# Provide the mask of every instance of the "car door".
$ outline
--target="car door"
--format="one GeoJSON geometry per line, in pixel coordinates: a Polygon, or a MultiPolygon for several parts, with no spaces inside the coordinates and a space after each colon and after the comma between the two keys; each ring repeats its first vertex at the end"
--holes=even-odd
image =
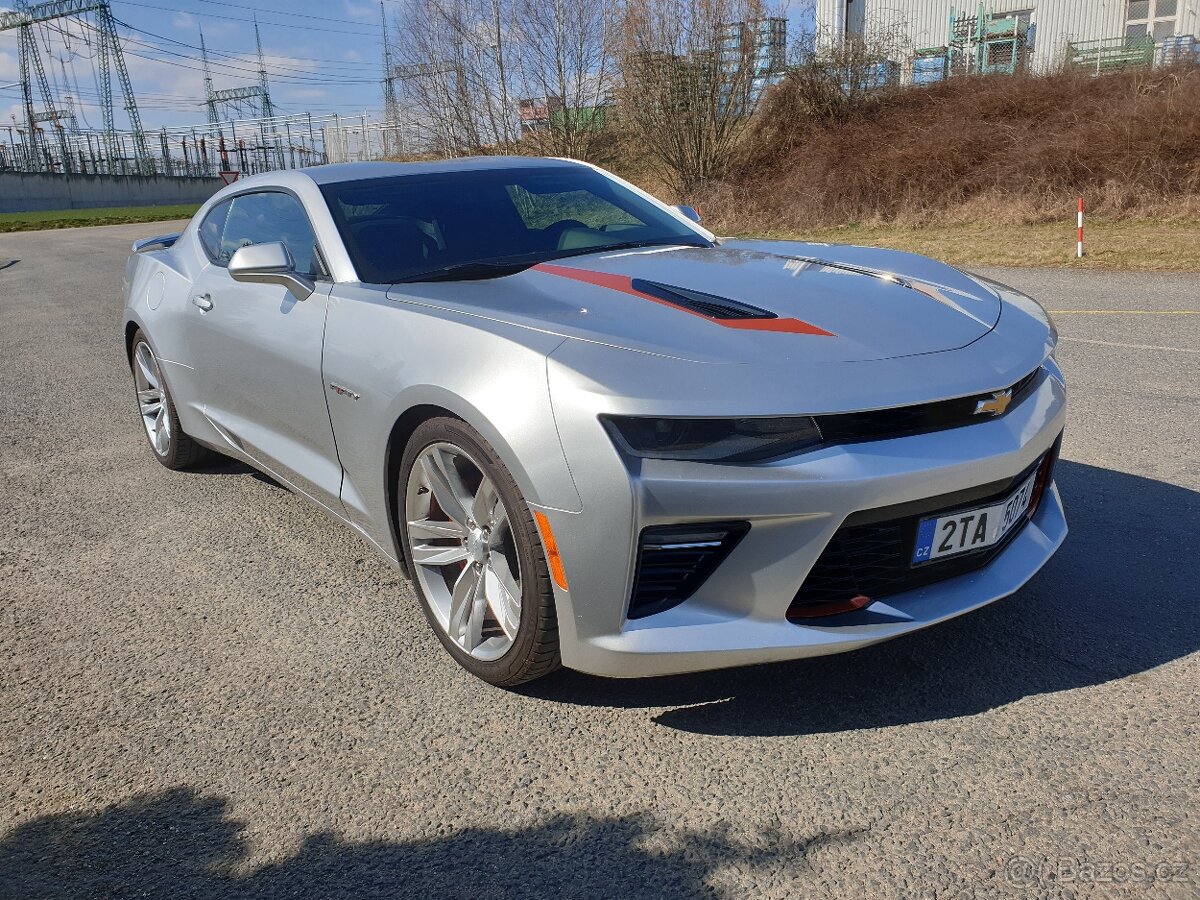
{"type": "Polygon", "coordinates": [[[313,228],[301,202],[288,192],[266,190],[236,195],[225,210],[214,209],[201,228],[201,243],[209,260],[192,286],[188,334],[191,362],[197,372],[204,414],[234,446],[313,497],[340,512],[341,467],[338,460],[321,373],[322,344],[331,283],[324,272],[313,228]],[[242,246],[280,241],[290,250],[298,272],[316,279],[317,290],[302,302],[281,285],[243,283],[233,280],[226,269],[230,258],[242,246]]]}

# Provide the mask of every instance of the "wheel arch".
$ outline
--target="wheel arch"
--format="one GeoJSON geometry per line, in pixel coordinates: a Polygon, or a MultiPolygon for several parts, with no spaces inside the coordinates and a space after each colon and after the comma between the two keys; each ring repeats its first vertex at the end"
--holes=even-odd
{"type": "Polygon", "coordinates": [[[397,496],[401,462],[410,437],[421,424],[433,418],[448,417],[462,422],[474,429],[491,448],[512,476],[527,503],[536,506],[560,506],[542,495],[537,481],[502,425],[492,420],[487,414],[469,399],[440,386],[427,385],[408,390],[388,417],[393,421],[383,451],[383,491],[389,535],[396,557],[405,573],[409,574],[403,557],[397,496]]]}
{"type": "Polygon", "coordinates": [[[134,336],[141,328],[141,324],[136,320],[131,318],[126,321],[124,329],[124,339],[127,363],[132,367],[132,360],[134,336]]]}
{"type": "Polygon", "coordinates": [[[384,492],[390,536],[398,563],[405,575],[412,578],[403,553],[398,504],[398,481],[402,459],[410,438],[421,424],[435,418],[447,417],[465,421],[462,417],[450,409],[431,403],[423,403],[408,407],[393,423],[385,445],[384,460],[384,492]]]}

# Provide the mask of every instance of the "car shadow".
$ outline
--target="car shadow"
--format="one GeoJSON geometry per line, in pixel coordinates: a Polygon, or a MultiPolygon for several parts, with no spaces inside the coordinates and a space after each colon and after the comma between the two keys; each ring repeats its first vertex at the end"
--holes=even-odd
{"type": "Polygon", "coordinates": [[[287,487],[268,475],[248,464],[231,457],[214,453],[203,463],[188,470],[189,474],[224,476],[248,476],[268,486],[284,491],[289,491],[287,487]]]}
{"type": "Polygon", "coordinates": [[[861,828],[832,831],[798,842],[777,833],[766,835],[751,848],[731,838],[726,830],[664,833],[658,823],[644,816],[600,817],[558,815],[534,827],[505,829],[467,828],[442,836],[403,842],[351,842],[327,832],[308,837],[293,854],[260,866],[251,865],[246,824],[231,818],[229,802],[185,787],[138,796],[98,812],[71,812],[46,816],[21,824],[0,838],[0,896],[30,900],[166,897],[253,900],[284,897],[321,898],[613,897],[655,900],[713,895],[709,880],[717,867],[777,866],[780,859],[802,864],[806,852],[818,846],[866,839],[861,828]]]}
{"type": "Polygon", "coordinates": [[[626,681],[603,679],[566,671],[525,688],[526,693],[562,703],[633,708],[673,707],[653,716],[659,725],[702,734],[773,736],[833,732],[907,724],[976,714],[1032,695],[1089,686],[1137,674],[1200,650],[1200,493],[1156,480],[1063,460],[1055,476],[1063,496],[1071,533],[1061,550],[1022,591],[981,610],[895,641],[850,653],[754,667],[663,678],[626,681]]]}

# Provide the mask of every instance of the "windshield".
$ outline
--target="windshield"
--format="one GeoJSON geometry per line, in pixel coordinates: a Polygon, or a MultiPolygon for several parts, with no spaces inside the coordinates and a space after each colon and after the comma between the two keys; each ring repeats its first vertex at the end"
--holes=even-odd
{"type": "Polygon", "coordinates": [[[321,188],[361,281],[386,284],[409,280],[496,277],[540,262],[608,248],[662,244],[711,245],[700,235],[646,199],[595,171],[581,166],[550,166],[410,175],[326,184],[321,188]],[[507,265],[479,266],[493,262],[507,265]]]}

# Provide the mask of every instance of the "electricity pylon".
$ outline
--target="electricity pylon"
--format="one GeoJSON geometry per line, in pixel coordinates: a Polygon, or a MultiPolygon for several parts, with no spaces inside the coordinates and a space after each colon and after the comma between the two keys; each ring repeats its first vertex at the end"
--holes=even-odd
{"type": "Polygon", "coordinates": [[[51,95],[33,29],[36,24],[91,13],[95,19],[94,29],[98,36],[97,57],[104,142],[111,169],[120,152],[114,120],[111,73],[116,71],[133,137],[136,170],[145,173],[153,173],[153,161],[149,153],[120,41],[108,0],[54,0],[36,4],[18,2],[13,10],[0,12],[0,31],[19,29],[19,65],[30,168],[50,167],[49,157],[39,124],[49,122],[57,133],[63,171],[70,172],[73,168],[65,130],[70,120],[67,112],[57,108],[51,95]],[[35,109],[33,98],[35,78],[44,106],[40,112],[35,109]]]}
{"type": "Polygon", "coordinates": [[[268,119],[274,116],[274,108],[270,96],[264,55],[256,21],[255,30],[259,67],[258,71],[259,81],[258,85],[223,89],[214,89],[208,55],[202,29],[200,33],[200,41],[209,125],[217,126],[221,120],[220,111],[223,106],[230,104],[252,103],[256,105],[262,118],[268,119]]]}
{"type": "Polygon", "coordinates": [[[385,126],[383,132],[383,143],[385,155],[390,157],[398,154],[399,150],[397,136],[399,117],[399,108],[395,83],[397,75],[392,58],[392,50],[390,42],[386,11],[383,0],[380,0],[382,24],[383,70],[384,114],[385,126]]]}

